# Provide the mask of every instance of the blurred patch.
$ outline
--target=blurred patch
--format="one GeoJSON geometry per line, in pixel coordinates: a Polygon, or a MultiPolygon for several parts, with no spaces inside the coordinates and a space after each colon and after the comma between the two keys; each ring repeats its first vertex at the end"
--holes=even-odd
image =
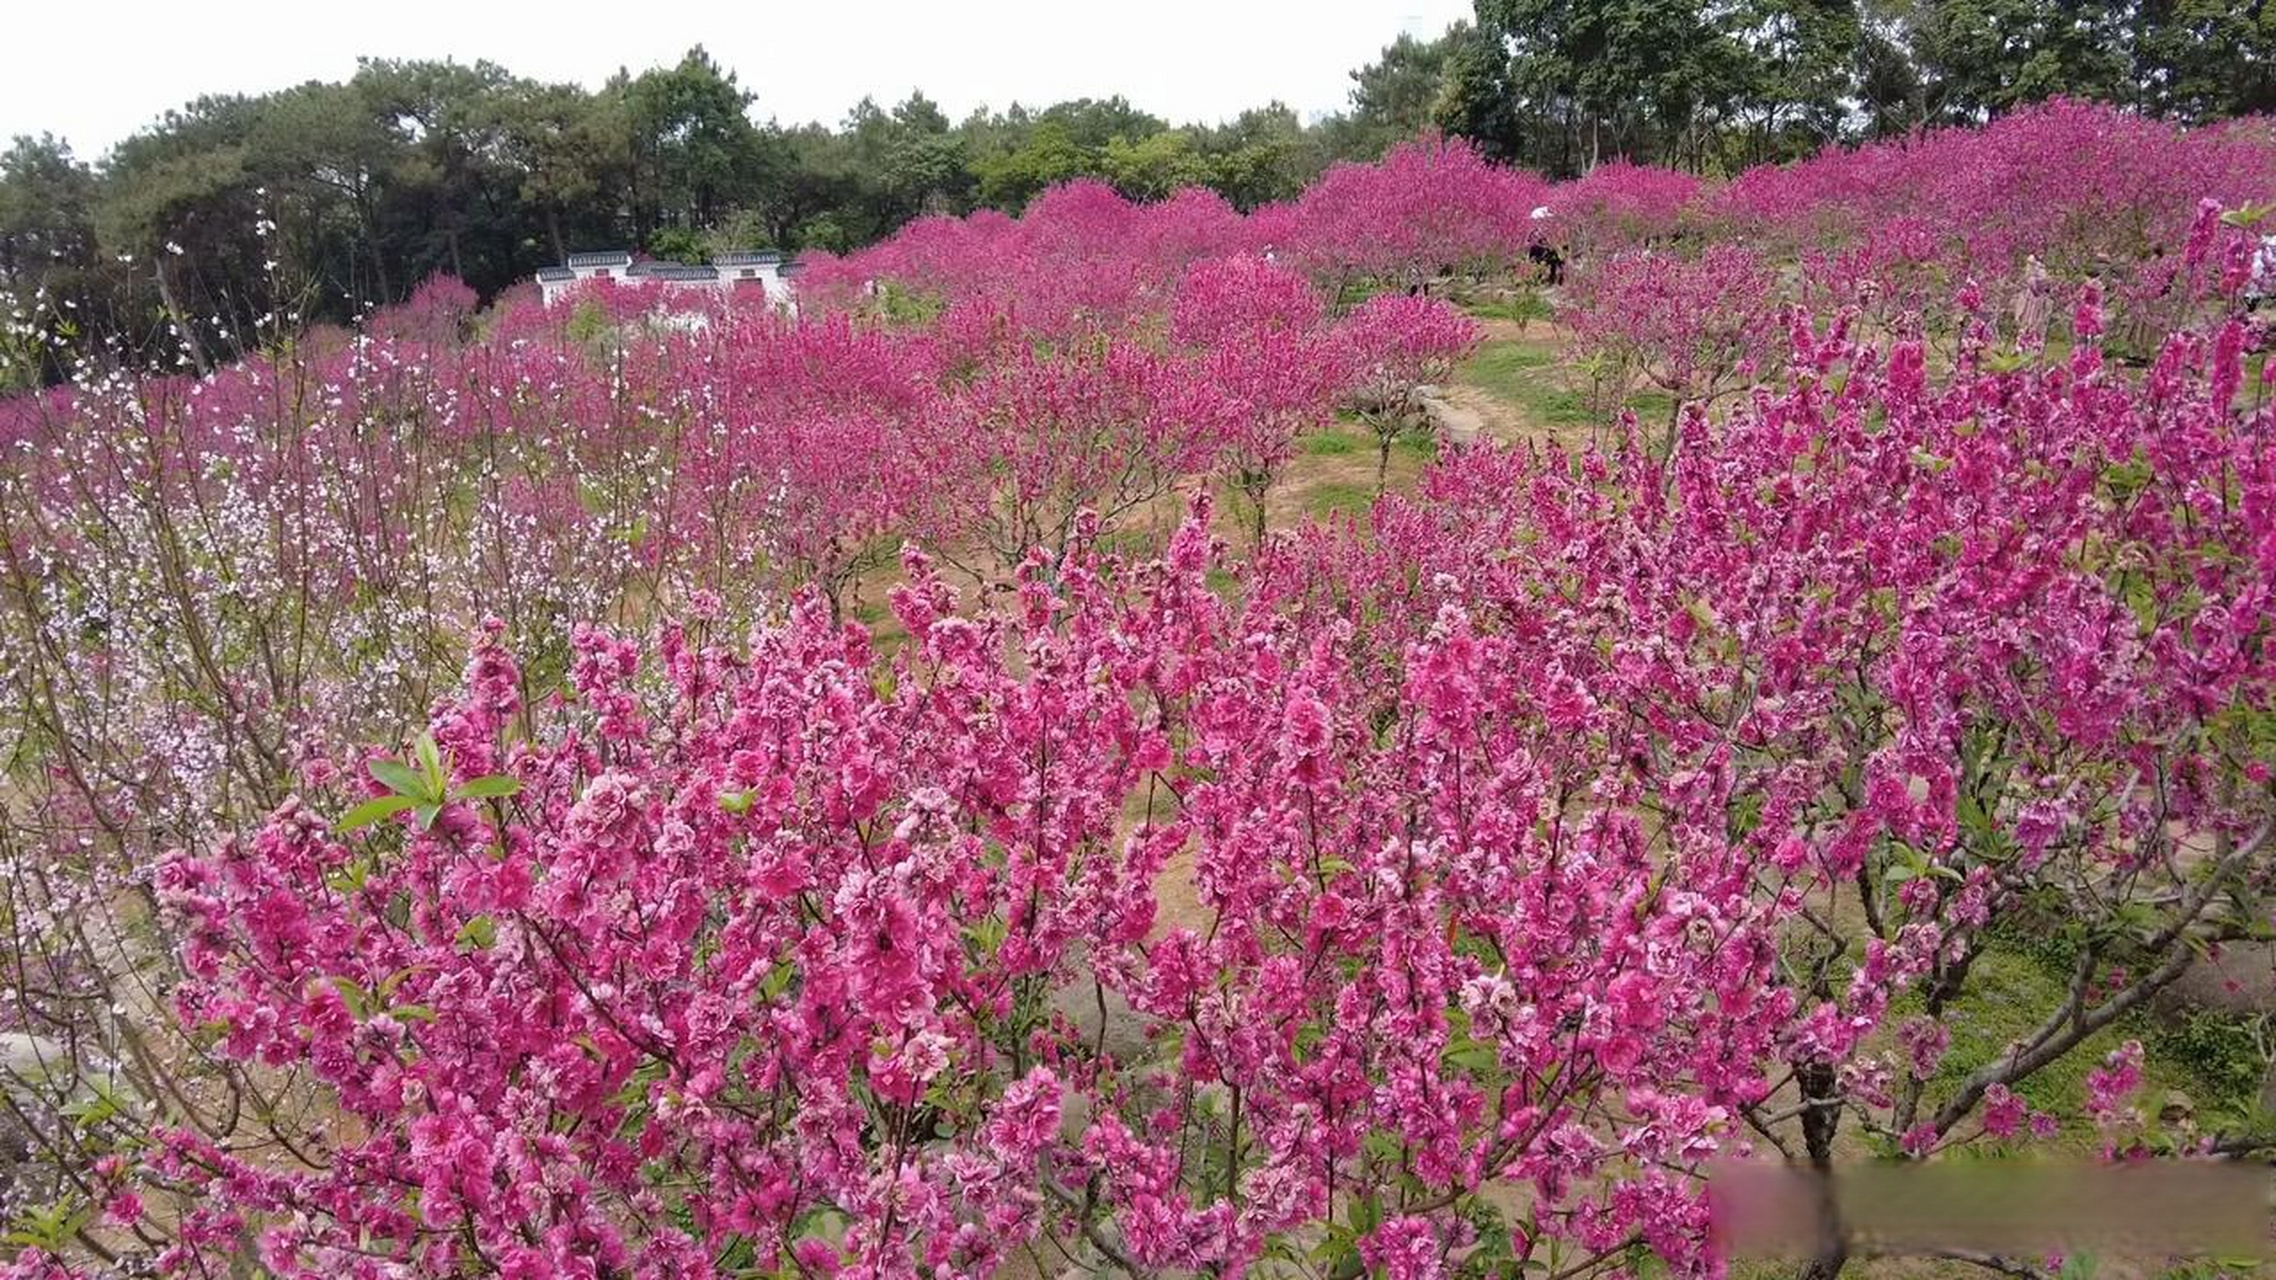
{"type": "Polygon", "coordinates": [[[1807,1169],[1752,1162],[1721,1162],[1708,1172],[1715,1241],[1725,1257],[1802,1258],[1816,1253],[1829,1225],[1838,1220],[1853,1252],[1864,1254],[1934,1254],[1957,1250],[2021,1255],[2085,1252],[2119,1255],[2199,1255],[2229,1258],[2276,1256],[2269,1237],[2271,1174],[2264,1166],[2234,1163],[2161,1161],[2116,1165],[2041,1163],[1859,1163],[1838,1167],[1827,1180],[1807,1169]]]}

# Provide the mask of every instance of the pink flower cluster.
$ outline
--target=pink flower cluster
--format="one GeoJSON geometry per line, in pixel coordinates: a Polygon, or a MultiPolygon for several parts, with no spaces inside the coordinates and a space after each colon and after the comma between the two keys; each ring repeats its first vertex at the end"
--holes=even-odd
{"type": "MultiPolygon", "coordinates": [[[[578,633],[567,699],[524,706],[521,673],[490,632],[429,727],[453,795],[433,820],[335,833],[325,820],[380,785],[305,791],[251,834],[168,859],[156,884],[185,942],[178,1010],[229,1059],[302,1080],[340,1110],[287,1167],[184,1128],[162,1133],[142,1161],[151,1187],[191,1197],[168,1267],[187,1270],[250,1230],[276,1272],[710,1275],[742,1265],[844,1275],[983,1274],[1043,1235],[1119,1267],[1239,1270],[1300,1239],[1402,1275],[1434,1276],[1487,1248],[1521,1261],[1552,1242],[1604,1261],[1647,1248],[1684,1273],[1713,1271],[1697,1167],[1731,1145],[1808,1146],[1811,1110],[1779,1101],[1794,1080],[1915,1155],[2025,1128],[2013,1088],[2066,1025],[1952,1080],[1947,1002],[1997,920],[2044,895],[2129,884],[2178,950],[2220,923],[2207,884],[2257,884],[2272,803],[2222,745],[2223,724],[2276,692],[2264,637],[2276,581],[2276,467],[2258,445],[2268,411],[2238,412],[2225,335],[2177,337],[2145,386],[2114,378],[2090,346],[2059,366],[1928,378],[1917,342],[1884,351],[1798,325],[1787,387],[1686,428],[1676,455],[1464,453],[1358,531],[1316,527],[1266,547],[1236,600],[1215,593],[1205,501],[1153,564],[1106,555],[1087,516],[1061,549],[1031,549],[1003,608],[965,606],[917,552],[892,603],[910,642],[886,659],[814,598],[737,639],[702,598],[646,652],[596,629],[578,633]],[[1862,914],[1861,938],[1792,952],[1795,920],[1834,930],[1839,900],[1862,914]],[[2165,891],[2153,870],[2183,846],[2228,851],[2165,891]]],[[[2133,1050],[2089,1079],[2097,1115],[2140,1082],[2133,1050]]],[[[2078,1010],[2099,1027],[2156,988],[2125,977],[2078,1010]]]]}

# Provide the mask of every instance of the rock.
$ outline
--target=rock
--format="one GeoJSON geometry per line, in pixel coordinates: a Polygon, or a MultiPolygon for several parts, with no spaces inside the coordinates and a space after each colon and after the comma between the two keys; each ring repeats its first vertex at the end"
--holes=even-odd
{"type": "Polygon", "coordinates": [[[1445,441],[1455,444],[1467,444],[1479,438],[1485,432],[1485,419],[1474,410],[1437,398],[1424,400],[1424,409],[1434,431],[1445,441]]]}
{"type": "Polygon", "coordinates": [[[2242,941],[2223,944],[2218,960],[2201,960],[2161,995],[2157,1003],[2168,1010],[2198,1007],[2229,1013],[2253,1014],[2276,1011],[2276,942],[2242,941]]]}
{"type": "Polygon", "coordinates": [[[46,1038],[24,1033],[0,1033],[0,1070],[15,1079],[34,1082],[43,1080],[60,1071],[68,1071],[70,1061],[68,1051],[61,1044],[46,1038]]]}
{"type": "Polygon", "coordinates": [[[1149,1059],[1153,1052],[1145,1031],[1145,1021],[1116,990],[1104,989],[1104,1035],[1101,1039],[1100,990],[1087,975],[1054,991],[1049,1000],[1049,1011],[1063,1016],[1074,1026],[1085,1047],[1098,1045],[1126,1069],[1149,1059]]]}
{"type": "Polygon", "coordinates": [[[2159,1112],[2159,1119],[2162,1124],[2169,1126],[2187,1125],[2194,1121],[2195,1115],[2194,1103],[2188,1094],[2179,1090],[2170,1089],[2165,1092],[2159,1112]]]}

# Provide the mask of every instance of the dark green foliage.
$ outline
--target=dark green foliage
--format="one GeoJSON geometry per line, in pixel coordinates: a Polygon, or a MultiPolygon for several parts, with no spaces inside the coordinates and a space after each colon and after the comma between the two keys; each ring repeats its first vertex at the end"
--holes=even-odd
{"type": "Polygon", "coordinates": [[[2212,1118],[2244,1129],[2256,1117],[2259,1095],[2267,1065],[2258,1034],[2257,1019],[2248,1015],[2198,1008],[2156,1020],[2144,1041],[2147,1050],[2156,1060],[2167,1063],[2192,1078],[2200,1108],[2212,1118]]]}
{"type": "Polygon", "coordinates": [[[2194,122],[2265,110],[2276,104],[2276,7],[2205,0],[2134,4],[2108,0],[1736,0],[1703,6],[1666,0],[1477,0],[1481,41],[1453,51],[1436,122],[1505,156],[1559,175],[1578,173],[1608,155],[1695,169],[1732,169],[1808,153],[1830,142],[1902,133],[1925,124],[1968,122],[2056,96],[2102,100],[2194,122]]]}

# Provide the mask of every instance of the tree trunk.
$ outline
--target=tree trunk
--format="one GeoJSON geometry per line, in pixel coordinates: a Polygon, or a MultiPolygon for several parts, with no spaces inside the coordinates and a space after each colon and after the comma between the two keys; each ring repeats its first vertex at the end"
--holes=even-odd
{"type": "Polygon", "coordinates": [[[373,277],[376,297],[372,301],[382,305],[395,300],[387,272],[381,244],[371,219],[367,217],[364,222],[366,240],[373,269],[373,277]]]}
{"type": "Polygon", "coordinates": [[[1815,1255],[1800,1269],[1799,1280],[1835,1280],[1848,1261],[1848,1241],[1833,1183],[1833,1148],[1841,1114],[1838,1105],[1839,1087],[1832,1064],[1814,1061],[1800,1064],[1795,1069],[1801,1104],[1804,1141],[1817,1201],[1819,1238],[1815,1255]]]}
{"type": "Polygon", "coordinates": [[[201,374],[211,372],[211,361],[196,334],[193,324],[180,305],[167,276],[164,259],[166,250],[161,248],[154,257],[154,270],[161,302],[201,374]]]}

